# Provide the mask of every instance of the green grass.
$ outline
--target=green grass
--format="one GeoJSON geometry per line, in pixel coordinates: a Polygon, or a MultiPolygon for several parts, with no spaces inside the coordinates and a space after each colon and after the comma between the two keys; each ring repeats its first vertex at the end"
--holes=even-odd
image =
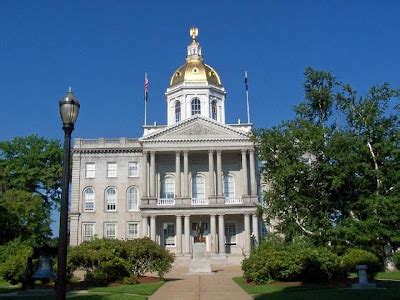
{"type": "Polygon", "coordinates": [[[0,294],[8,293],[16,291],[20,288],[20,285],[13,285],[4,280],[0,278],[0,294]]]}
{"type": "MultiPolygon", "coordinates": [[[[123,285],[112,287],[102,287],[90,288],[85,291],[73,291],[67,294],[67,299],[92,300],[132,300],[145,300],[164,284],[164,281],[153,283],[145,283],[133,285],[123,285]]],[[[2,297],[0,294],[0,299],[7,299],[14,300],[18,299],[41,300],[47,300],[54,299],[54,291],[50,290],[43,292],[44,291],[31,290],[27,291],[19,291],[19,295],[11,298],[9,297],[2,297]]],[[[19,289],[19,285],[13,290],[8,290],[11,292],[19,289]]],[[[0,288],[6,288],[6,286],[0,286],[0,288]]]]}
{"type": "Polygon", "coordinates": [[[241,277],[236,277],[234,281],[257,300],[261,300],[265,299],[270,300],[281,300],[285,299],[302,300],[315,300],[319,299],[334,300],[349,300],[390,299],[400,299],[400,282],[389,282],[382,280],[377,281],[378,288],[369,290],[353,290],[350,288],[340,288],[324,287],[323,285],[309,284],[298,286],[281,286],[268,284],[260,285],[249,284],[241,277]]]}
{"type": "Polygon", "coordinates": [[[379,280],[399,280],[400,282],[400,271],[396,271],[398,272],[382,272],[378,273],[376,277],[375,278],[379,280]]]}

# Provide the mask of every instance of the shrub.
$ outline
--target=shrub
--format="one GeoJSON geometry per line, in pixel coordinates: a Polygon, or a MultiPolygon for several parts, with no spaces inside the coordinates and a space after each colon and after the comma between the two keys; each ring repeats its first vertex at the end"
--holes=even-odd
{"type": "Polygon", "coordinates": [[[138,283],[138,279],[137,276],[133,275],[128,276],[130,277],[124,277],[122,281],[123,284],[126,284],[133,285],[138,283]]]}
{"type": "Polygon", "coordinates": [[[400,270],[400,252],[397,252],[393,254],[393,258],[395,265],[398,270],[400,270]]]}
{"type": "Polygon", "coordinates": [[[368,251],[359,249],[351,249],[342,257],[342,261],[344,269],[348,272],[354,272],[357,265],[367,265],[368,269],[367,268],[367,273],[371,276],[373,276],[383,268],[379,261],[378,257],[374,254],[368,251]]]}
{"type": "Polygon", "coordinates": [[[286,245],[273,241],[268,241],[252,252],[251,255],[242,262],[242,269],[247,280],[253,281],[258,284],[262,284],[272,280],[289,281],[295,281],[299,280],[310,281],[318,281],[327,280],[333,277],[342,275],[342,273],[339,267],[339,260],[336,254],[325,248],[314,248],[302,243],[294,243],[290,245],[286,245]]]}
{"type": "Polygon", "coordinates": [[[71,273],[78,268],[84,268],[89,274],[89,282],[96,281],[96,271],[100,272],[98,276],[100,277],[98,281],[102,282],[104,273],[106,276],[105,281],[110,282],[122,280],[125,277],[136,276],[141,276],[146,272],[157,272],[160,277],[163,277],[166,272],[171,268],[174,258],[168,251],[162,248],[154,242],[147,238],[140,239],[124,241],[120,240],[106,240],[96,239],[92,241],[85,242],[80,245],[70,249],[68,259],[68,270],[71,273]]]}
{"type": "Polygon", "coordinates": [[[29,256],[32,254],[32,249],[30,246],[21,244],[17,250],[15,250],[14,254],[7,257],[4,262],[0,263],[0,277],[14,284],[22,281],[25,271],[29,256]]]}
{"type": "Polygon", "coordinates": [[[95,269],[95,270],[87,272],[85,278],[85,282],[90,286],[103,286],[107,285],[108,281],[108,274],[104,271],[99,269],[95,269]]]}

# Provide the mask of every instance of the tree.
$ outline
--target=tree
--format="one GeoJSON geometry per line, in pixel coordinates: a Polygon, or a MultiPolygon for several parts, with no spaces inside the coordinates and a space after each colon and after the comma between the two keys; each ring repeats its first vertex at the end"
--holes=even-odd
{"type": "Polygon", "coordinates": [[[386,85],[372,87],[364,97],[360,97],[349,85],[338,82],[331,73],[307,68],[305,74],[305,100],[295,108],[296,117],[270,129],[263,129],[255,131],[255,137],[259,145],[260,160],[265,161],[263,173],[270,187],[264,196],[265,212],[270,219],[278,220],[277,230],[287,238],[306,237],[318,244],[333,244],[340,249],[352,245],[374,248],[377,253],[387,242],[398,248],[400,237],[400,189],[399,185],[400,171],[400,140],[399,119],[396,113],[399,92],[386,85]],[[337,116],[344,116],[344,120],[340,121],[337,116]]]}
{"type": "Polygon", "coordinates": [[[58,140],[49,140],[33,135],[25,137],[17,137],[10,141],[4,141],[0,142],[0,171],[2,171],[2,176],[0,176],[4,184],[4,189],[15,189],[32,192],[41,195],[46,204],[56,203],[59,201],[61,193],[62,163],[62,149],[58,140]]]}

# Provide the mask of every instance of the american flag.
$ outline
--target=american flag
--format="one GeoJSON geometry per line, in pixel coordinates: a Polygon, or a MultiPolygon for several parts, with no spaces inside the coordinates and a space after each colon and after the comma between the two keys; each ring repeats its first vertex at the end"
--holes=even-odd
{"type": "Polygon", "coordinates": [[[145,73],[144,80],[144,90],[145,100],[146,102],[148,98],[148,94],[149,82],[147,77],[147,73],[145,73]]]}

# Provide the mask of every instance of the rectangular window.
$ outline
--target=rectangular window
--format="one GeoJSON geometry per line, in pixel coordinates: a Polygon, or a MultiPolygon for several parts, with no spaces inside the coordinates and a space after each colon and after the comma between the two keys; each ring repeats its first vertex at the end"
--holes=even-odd
{"type": "Polygon", "coordinates": [[[90,223],[86,223],[82,224],[82,240],[85,241],[89,241],[93,239],[94,237],[94,225],[96,224],[90,223]]]}
{"type": "Polygon", "coordinates": [[[113,162],[111,163],[107,163],[107,177],[112,178],[118,177],[117,176],[117,163],[113,162]]]}
{"type": "Polygon", "coordinates": [[[165,223],[163,224],[164,238],[164,245],[167,246],[175,246],[175,223],[165,223]]]}
{"type": "Polygon", "coordinates": [[[114,223],[105,223],[104,226],[104,238],[109,239],[115,239],[116,237],[116,224],[114,223]]]}
{"type": "Polygon", "coordinates": [[[95,163],[91,162],[90,163],[86,163],[86,167],[85,171],[86,175],[86,178],[95,178],[95,163]]]}
{"type": "Polygon", "coordinates": [[[232,221],[229,221],[225,223],[225,231],[226,245],[236,245],[236,222],[232,221]]]}
{"type": "Polygon", "coordinates": [[[128,167],[128,177],[138,177],[139,172],[138,167],[138,162],[129,162],[128,167]]]}
{"type": "Polygon", "coordinates": [[[138,223],[134,223],[131,222],[127,223],[127,239],[134,239],[139,237],[138,227],[138,223]]]}

